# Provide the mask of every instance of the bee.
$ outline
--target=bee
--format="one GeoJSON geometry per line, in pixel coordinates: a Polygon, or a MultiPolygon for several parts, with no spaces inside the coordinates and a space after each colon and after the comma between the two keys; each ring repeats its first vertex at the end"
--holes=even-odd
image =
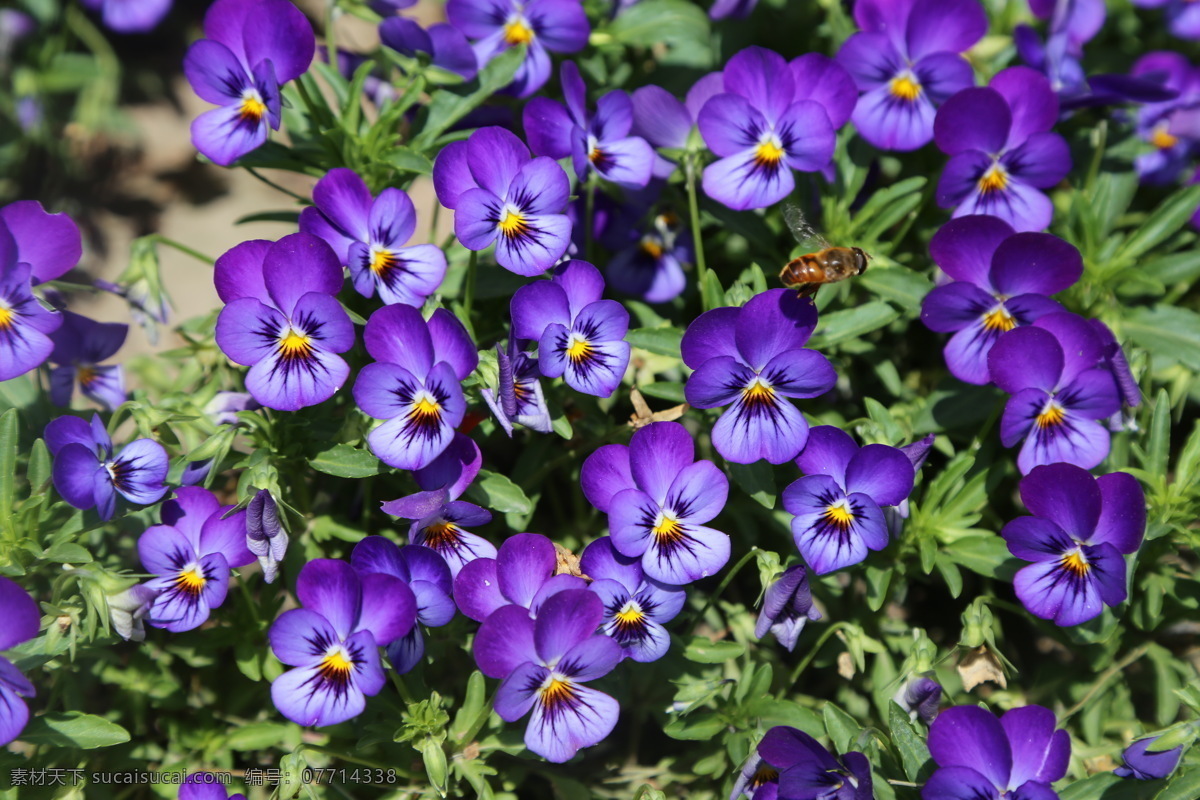
{"type": "Polygon", "coordinates": [[[789,204],[784,209],[784,218],[793,235],[802,246],[816,245],[820,249],[791,260],[784,266],[779,275],[781,281],[788,288],[797,289],[802,297],[814,296],[822,284],[835,283],[864,273],[871,258],[869,254],[857,247],[834,247],[816,232],[806,220],[802,212],[797,206],[789,204]]]}

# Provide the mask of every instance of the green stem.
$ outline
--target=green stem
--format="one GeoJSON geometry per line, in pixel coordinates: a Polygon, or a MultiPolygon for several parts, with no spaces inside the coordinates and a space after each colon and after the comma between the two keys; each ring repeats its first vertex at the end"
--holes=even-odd
{"type": "Polygon", "coordinates": [[[498,689],[494,692],[484,705],[475,719],[462,736],[458,740],[460,744],[470,743],[489,718],[493,711],[493,706],[498,689]]]}
{"type": "Polygon", "coordinates": [[[795,685],[800,676],[819,653],[824,644],[838,631],[846,627],[849,624],[843,621],[832,624],[822,635],[817,641],[815,645],[811,648],[805,658],[800,662],[792,673],[787,684],[784,686],[785,690],[795,685]]]}
{"type": "Polygon", "coordinates": [[[174,249],[210,265],[214,265],[216,260],[196,250],[177,241],[156,233],[151,235],[154,241],[158,243],[174,249]]]}
{"type": "Polygon", "coordinates": [[[469,258],[463,293],[463,299],[464,313],[469,324],[472,312],[475,294],[477,271],[478,251],[471,250],[469,258]]]}
{"type": "Polygon", "coordinates": [[[258,607],[250,593],[244,577],[240,573],[237,581],[242,595],[253,617],[256,629],[261,631],[263,626],[258,607]]]}
{"type": "Polygon", "coordinates": [[[1149,644],[1143,644],[1132,651],[1126,656],[1103,673],[1076,704],[1059,717],[1060,721],[1064,721],[1085,707],[1100,690],[1115,676],[1145,655],[1149,648],[1149,644]]]}
{"type": "Polygon", "coordinates": [[[432,243],[436,240],[437,228],[439,220],[441,204],[435,196],[433,204],[428,240],[432,243]]]}
{"type": "Polygon", "coordinates": [[[699,612],[689,621],[688,626],[689,630],[696,622],[702,621],[705,615],[720,597],[736,575],[760,551],[755,545],[729,570],[715,591],[711,593],[706,603],[699,612]]]}
{"type": "Polygon", "coordinates": [[[402,677],[393,670],[388,670],[388,673],[399,694],[406,705],[414,703],[413,696],[404,683],[402,677]]]}
{"type": "Polygon", "coordinates": [[[594,217],[596,182],[594,173],[589,173],[586,192],[585,225],[585,252],[587,261],[594,263],[594,217]]]}
{"type": "Polygon", "coordinates": [[[281,186],[260,174],[253,168],[244,165],[247,172],[260,181],[269,186],[308,205],[309,200],[294,192],[281,186]]]}
{"type": "Polygon", "coordinates": [[[97,128],[100,121],[117,100],[121,69],[120,62],[108,40],[74,3],[66,8],[66,26],[95,57],[97,74],[92,84],[79,94],[80,113],[79,118],[85,128],[90,131],[97,128]]]}
{"type": "MultiPolygon", "coordinates": [[[[690,221],[693,237],[696,262],[697,281],[703,305],[704,299],[704,284],[707,271],[701,230],[696,187],[696,156],[689,153],[685,161],[686,179],[690,221]]],[[[705,304],[704,310],[709,310],[705,304]]]]}
{"type": "Polygon", "coordinates": [[[325,42],[327,50],[329,54],[330,63],[337,65],[337,40],[335,28],[335,22],[337,6],[336,0],[330,0],[326,19],[325,36],[325,42]]]}

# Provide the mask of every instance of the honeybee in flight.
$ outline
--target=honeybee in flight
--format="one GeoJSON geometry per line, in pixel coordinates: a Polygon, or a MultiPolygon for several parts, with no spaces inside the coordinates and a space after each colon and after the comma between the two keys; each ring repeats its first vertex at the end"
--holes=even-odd
{"type": "Polygon", "coordinates": [[[796,205],[789,204],[784,207],[784,219],[793,235],[802,246],[816,246],[820,249],[789,261],[782,269],[779,276],[785,287],[799,290],[800,297],[813,296],[822,284],[835,283],[865,272],[871,256],[858,247],[833,247],[809,225],[800,209],[796,205]]]}

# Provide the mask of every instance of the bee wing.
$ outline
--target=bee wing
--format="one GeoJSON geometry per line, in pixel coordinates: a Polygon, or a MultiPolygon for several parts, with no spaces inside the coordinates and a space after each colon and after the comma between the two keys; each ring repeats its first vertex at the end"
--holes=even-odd
{"type": "Polygon", "coordinates": [[[826,249],[831,246],[813,227],[807,220],[802,210],[796,204],[788,203],[784,205],[783,213],[784,219],[790,231],[801,247],[809,252],[814,252],[826,249]]]}

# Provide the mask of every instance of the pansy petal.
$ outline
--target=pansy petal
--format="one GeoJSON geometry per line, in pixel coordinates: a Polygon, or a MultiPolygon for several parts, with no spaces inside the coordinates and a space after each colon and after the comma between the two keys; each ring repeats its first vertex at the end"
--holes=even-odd
{"type": "Polygon", "coordinates": [[[642,556],[643,569],[648,577],[670,585],[683,585],[715,574],[728,563],[731,548],[730,537],[723,532],[699,525],[688,523],[679,525],[678,537],[651,537],[655,540],[642,556]]]}
{"type": "Polygon", "coordinates": [[[247,374],[245,379],[246,387],[258,402],[269,408],[291,411],[321,403],[333,396],[349,376],[349,367],[344,360],[337,356],[315,348],[302,358],[288,359],[277,351],[255,364],[247,374]]]}
{"type": "Polygon", "coordinates": [[[1093,534],[1089,538],[1090,542],[1111,544],[1118,552],[1126,554],[1135,552],[1141,544],[1146,526],[1146,504],[1144,494],[1137,480],[1127,473],[1118,472],[1100,476],[1096,481],[1101,494],[1101,512],[1093,534]]]}
{"type": "Polygon", "coordinates": [[[694,442],[684,427],[676,422],[658,422],[643,427],[634,433],[629,446],[629,460],[633,477],[638,487],[660,506],[664,504],[673,483],[685,468],[691,466],[694,460],[694,442]]]}
{"type": "Polygon", "coordinates": [[[191,139],[197,150],[219,166],[228,166],[242,156],[258,148],[268,139],[268,125],[265,118],[255,121],[244,118],[240,103],[212,109],[201,114],[191,123],[191,139]]]}
{"type": "Polygon", "coordinates": [[[693,118],[683,103],[661,87],[651,85],[642,87],[634,91],[631,97],[633,109],[633,133],[644,138],[656,147],[679,148],[684,147],[693,125],[693,118]]]}
{"type": "Polygon", "coordinates": [[[313,201],[322,214],[344,233],[356,241],[367,243],[372,241],[367,221],[372,208],[372,196],[363,179],[350,169],[336,167],[325,174],[313,188],[313,201]]]}
{"type": "Polygon", "coordinates": [[[849,119],[857,102],[855,80],[842,64],[819,53],[810,53],[792,60],[789,64],[796,90],[794,100],[812,99],[823,106],[834,129],[839,128],[849,119]]]}
{"type": "Polygon", "coordinates": [[[477,664],[482,672],[489,677],[504,679],[522,664],[533,660],[536,656],[534,640],[534,622],[530,617],[527,609],[514,605],[507,605],[492,612],[479,628],[474,641],[473,652],[477,664]]]}
{"type": "Polygon", "coordinates": [[[268,59],[273,64],[281,83],[295,79],[305,72],[311,63],[315,52],[315,39],[311,25],[303,13],[288,0],[258,0],[246,15],[242,33],[247,63],[252,66],[268,59]]]}
{"type": "Polygon", "coordinates": [[[1055,523],[1039,517],[1023,516],[1008,522],[1001,532],[1010,552],[1016,557],[1026,561],[1034,562],[1058,560],[1065,551],[1073,547],[1073,540],[1055,523]]]}
{"type": "Polygon", "coordinates": [[[297,579],[297,596],[303,606],[320,614],[333,626],[340,639],[345,640],[355,631],[362,604],[362,592],[360,580],[348,562],[330,559],[313,559],[303,567],[297,579]]]}
{"type": "Polygon", "coordinates": [[[482,622],[495,610],[510,603],[501,593],[497,573],[497,560],[493,558],[477,558],[463,566],[454,579],[454,599],[462,613],[474,620],[482,622]]]}
{"type": "Polygon", "coordinates": [[[622,445],[612,444],[601,447],[588,456],[583,465],[580,480],[582,490],[589,502],[599,510],[606,513],[610,510],[613,497],[626,489],[634,489],[635,485],[630,466],[629,447],[622,445]]]}
{"type": "Polygon", "coordinates": [[[324,654],[322,643],[326,644],[339,641],[338,635],[331,624],[317,612],[308,609],[298,608],[286,611],[277,618],[268,631],[268,639],[275,656],[283,663],[290,666],[310,665],[319,661],[324,654]]]}
{"type": "Polygon", "coordinates": [[[393,363],[402,367],[418,378],[426,376],[433,364],[434,349],[429,330],[419,310],[408,306],[388,305],[372,313],[364,332],[364,341],[367,351],[376,361],[393,363]]]}
{"type": "Polygon", "coordinates": [[[1066,774],[1070,753],[1070,743],[1067,731],[1056,731],[1057,719],[1053,711],[1041,706],[1031,705],[1009,710],[1000,717],[1000,723],[1012,747],[1013,767],[1009,785],[1018,787],[1030,780],[1045,783],[1051,783],[1062,778],[1066,774]]]}
{"type": "Polygon", "coordinates": [[[533,752],[554,763],[565,763],[581,748],[593,745],[603,740],[615,727],[619,713],[619,705],[615,699],[594,689],[577,685],[572,687],[572,698],[563,702],[565,706],[549,709],[541,703],[535,704],[525,737],[525,744],[533,752]]]}
{"type": "Polygon", "coordinates": [[[183,62],[184,73],[193,90],[203,100],[218,105],[226,104],[231,100],[239,100],[250,81],[245,69],[234,54],[226,46],[215,40],[203,39],[192,44],[188,49],[183,62]]]}
{"type": "MultiPolygon", "coordinates": [[[[808,441],[805,448],[795,460],[796,465],[807,475],[823,474],[832,477],[838,485],[844,487],[846,483],[846,469],[859,449],[849,434],[835,426],[819,426],[810,429],[808,441]]],[[[785,489],[784,500],[786,506],[787,501],[787,493],[785,489]]]]}
{"type": "Polygon", "coordinates": [[[416,622],[417,609],[415,596],[407,583],[394,576],[377,573],[368,573],[360,577],[362,592],[362,605],[361,614],[355,627],[356,631],[369,631],[378,646],[386,646],[408,633],[416,622]]]}
{"type": "Polygon", "coordinates": [[[1001,243],[1014,234],[1012,226],[997,217],[981,216],[962,216],[945,223],[934,235],[930,243],[930,253],[933,259],[945,273],[955,280],[969,282],[985,290],[992,290],[990,279],[994,255],[1001,243]]]}
{"type": "Polygon", "coordinates": [[[1012,395],[1028,388],[1034,388],[1047,392],[1055,391],[1064,368],[1063,349],[1052,333],[1033,326],[1017,328],[1009,331],[999,338],[988,354],[988,367],[991,378],[1001,389],[1012,395]]]}
{"type": "Polygon", "coordinates": [[[262,267],[266,254],[273,243],[265,240],[250,240],[239,244],[227,251],[216,260],[214,271],[214,282],[218,295],[223,302],[229,303],[240,298],[254,298],[263,303],[271,303],[262,272],[262,267]]]}
{"type": "Polygon", "coordinates": [[[819,396],[833,389],[837,379],[836,372],[826,356],[811,349],[795,349],[779,353],[770,359],[762,370],[761,377],[766,380],[774,392],[784,397],[799,398],[809,398],[819,396]]]}
{"type": "Polygon", "coordinates": [[[613,639],[600,635],[590,635],[566,650],[555,669],[575,680],[582,681],[591,681],[608,674],[621,661],[622,655],[621,647],[613,639]]]}
{"type": "Polygon", "coordinates": [[[1011,110],[1012,125],[1006,147],[1010,148],[1018,146],[1035,134],[1050,131],[1059,118],[1059,100],[1049,80],[1043,73],[1026,66],[1013,66],[999,72],[990,80],[989,87],[1001,95],[1011,110]]]}
{"type": "Polygon", "coordinates": [[[477,184],[482,188],[500,197],[504,197],[517,172],[529,160],[529,150],[513,132],[499,127],[480,128],[468,139],[467,164],[477,184]]]}
{"type": "Polygon", "coordinates": [[[556,663],[563,655],[596,632],[603,617],[603,604],[596,595],[583,589],[575,589],[558,593],[544,602],[538,614],[535,630],[535,643],[537,654],[544,663],[556,663]]]}
{"type": "Polygon", "coordinates": [[[981,774],[995,787],[1007,787],[1013,764],[1013,755],[1004,730],[997,718],[983,708],[971,705],[961,705],[942,711],[929,731],[928,745],[934,759],[940,767],[967,767],[981,774]]]}
{"type": "Polygon", "coordinates": [[[708,359],[725,356],[735,359],[739,358],[735,334],[741,309],[737,308],[717,308],[702,314],[689,325],[682,341],[681,349],[684,362],[693,369],[699,369],[708,359]]]}
{"type": "Polygon", "coordinates": [[[1029,293],[1051,295],[1064,290],[1074,284],[1083,273],[1082,257],[1076,247],[1057,237],[1042,233],[1020,233],[1009,237],[996,248],[991,271],[991,282],[997,292],[1010,297],[1029,293]]]}
{"type": "Polygon", "coordinates": [[[723,457],[734,463],[749,464],[764,458],[771,464],[781,464],[796,457],[804,447],[808,436],[808,424],[799,410],[786,399],[775,396],[764,402],[750,404],[742,397],[738,397],[730,408],[724,412],[714,427],[712,437],[714,446],[723,457]]]}
{"type": "MultiPolygon", "coordinates": [[[[718,515],[727,501],[729,487],[726,475],[711,462],[706,460],[687,465],[677,473],[661,506],[672,511],[680,521],[689,525],[706,523],[718,515]]],[[[660,425],[677,423],[655,423],[660,425]]]]}
{"type": "Polygon", "coordinates": [[[598,583],[607,581],[622,586],[626,595],[635,590],[644,578],[640,564],[636,559],[621,555],[612,544],[611,537],[606,536],[595,540],[585,548],[580,558],[580,570],[594,580],[590,587],[595,592],[598,583]]]}
{"type": "Polygon", "coordinates": [[[556,560],[555,548],[547,537],[533,533],[522,533],[511,537],[500,547],[497,559],[497,576],[501,593],[511,602],[528,608],[537,590],[555,572],[556,560]]]}
{"type": "Polygon", "coordinates": [[[94,492],[94,476],[98,470],[102,469],[94,450],[77,443],[68,443],[61,448],[54,458],[53,471],[53,482],[56,490],[62,498],[75,508],[87,510],[95,505],[94,492]]]}
{"type": "Polygon", "coordinates": [[[706,195],[734,210],[746,210],[767,207],[782,200],[792,192],[795,184],[791,169],[781,162],[765,165],[760,163],[756,148],[750,148],[722,159],[706,167],[703,174],[702,183],[706,195]]]}
{"type": "Polygon", "coordinates": [[[0,650],[7,650],[21,643],[34,638],[39,633],[41,614],[37,602],[16,582],[6,578],[0,578],[0,607],[4,608],[4,615],[0,622],[0,650]]]}
{"type": "Polygon", "coordinates": [[[927,144],[933,137],[936,110],[926,95],[920,95],[914,101],[897,97],[887,85],[881,85],[860,96],[852,116],[853,124],[864,139],[880,149],[903,151],[915,150],[927,144]]]}
{"type": "Polygon", "coordinates": [[[335,296],[343,284],[343,270],[336,255],[324,241],[317,237],[304,233],[295,233],[280,239],[267,251],[263,264],[264,281],[276,307],[286,315],[293,316],[293,311],[301,297],[311,292],[335,296]]]}
{"type": "Polygon", "coordinates": [[[506,677],[496,692],[493,709],[503,720],[513,722],[528,714],[538,696],[538,690],[550,675],[550,671],[542,665],[528,661],[516,667],[511,674],[506,677]]]}
{"type": "Polygon", "coordinates": [[[570,193],[570,184],[567,175],[558,163],[545,156],[533,159],[521,167],[514,177],[508,191],[507,199],[519,205],[524,213],[531,215],[560,215],[566,206],[570,193]]]}
{"type": "Polygon", "coordinates": [[[519,275],[530,277],[540,274],[554,265],[565,253],[570,243],[572,223],[566,214],[531,214],[525,217],[527,228],[521,235],[511,236],[500,235],[496,239],[496,261],[504,268],[519,275]]]}
{"type": "Polygon", "coordinates": [[[726,91],[735,93],[747,99],[754,108],[761,109],[768,121],[773,122],[779,119],[792,102],[795,90],[791,71],[783,57],[771,50],[760,47],[747,47],[728,60],[724,69],[724,80],[726,91]]]}
{"type": "Polygon", "coordinates": [[[951,766],[938,768],[923,785],[921,795],[924,800],[979,800],[983,798],[993,798],[997,796],[996,790],[991,781],[972,768],[965,766],[951,766]]]}
{"type": "MultiPolygon", "coordinates": [[[[963,280],[935,287],[923,300],[921,316],[923,323],[932,330],[939,332],[956,332],[977,324],[984,314],[998,302],[992,295],[975,285],[963,280]]],[[[986,374],[986,359],[981,366],[986,374]]]]}
{"type": "Polygon", "coordinates": [[[82,254],[82,241],[79,229],[75,222],[65,213],[47,213],[39,202],[30,200],[12,202],[0,209],[0,217],[16,244],[18,261],[30,264],[33,285],[60,277],[78,264],[82,254]]]}
{"type": "Polygon", "coordinates": [[[998,153],[1003,150],[1012,124],[1012,114],[1003,96],[991,88],[969,88],[958,93],[945,102],[938,111],[934,126],[934,137],[937,145],[945,154],[952,155],[974,150],[984,153],[998,153]]]}
{"type": "Polygon", "coordinates": [[[164,484],[169,466],[169,459],[162,445],[150,439],[138,439],[126,445],[106,470],[112,477],[113,484],[118,492],[132,503],[144,505],[155,503],[165,495],[166,489],[164,484]]]}
{"type": "Polygon", "coordinates": [[[817,324],[817,314],[815,306],[810,299],[799,297],[796,292],[786,289],[772,289],[754,296],[743,308],[737,323],[735,335],[738,351],[748,365],[757,370],[763,369],[771,359],[783,352],[800,348],[807,342],[817,324]]]}
{"type": "Polygon", "coordinates": [[[436,194],[440,203],[447,208],[456,209],[458,197],[467,191],[477,187],[467,162],[468,143],[464,141],[449,143],[440,152],[435,161],[432,175],[436,194]]]}
{"type": "Polygon", "coordinates": [[[912,490],[914,476],[911,464],[906,456],[899,449],[879,444],[870,444],[858,451],[851,460],[846,470],[846,491],[850,493],[860,493],[868,495],[880,506],[896,506],[906,498],[912,490]]]}
{"type": "Polygon", "coordinates": [[[478,365],[478,353],[464,325],[454,314],[443,308],[434,311],[427,323],[428,330],[433,344],[435,362],[447,363],[459,379],[464,380],[478,365]]]}
{"type": "Polygon", "coordinates": [[[909,57],[914,60],[919,59],[930,53],[944,51],[959,53],[969,49],[987,33],[988,21],[982,5],[974,0],[916,0],[908,17],[905,35],[909,57]]]}

